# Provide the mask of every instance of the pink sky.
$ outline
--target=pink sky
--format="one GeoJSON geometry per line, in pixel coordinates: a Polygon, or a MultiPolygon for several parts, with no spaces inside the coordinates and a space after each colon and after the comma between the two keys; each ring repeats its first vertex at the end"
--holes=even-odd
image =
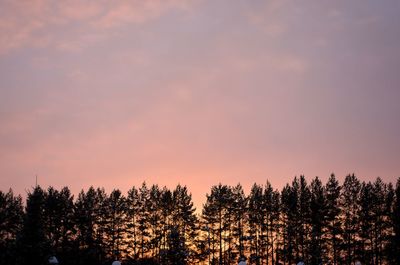
{"type": "Polygon", "coordinates": [[[36,173],[42,186],[69,186],[75,194],[91,185],[105,187],[108,192],[117,187],[124,191],[145,181],[174,188],[178,183],[188,186],[197,204],[203,202],[212,185],[242,183],[247,191],[254,182],[263,184],[268,180],[279,190],[296,175],[304,174],[309,179],[319,175],[324,181],[333,171],[341,180],[348,173],[354,173],[362,180],[372,180],[379,176],[386,182],[394,182],[400,175],[400,50],[400,5],[398,1],[237,1],[175,0],[56,1],[44,0],[16,1],[0,0],[0,191],[11,187],[17,193],[23,194],[34,185],[36,173]]]}

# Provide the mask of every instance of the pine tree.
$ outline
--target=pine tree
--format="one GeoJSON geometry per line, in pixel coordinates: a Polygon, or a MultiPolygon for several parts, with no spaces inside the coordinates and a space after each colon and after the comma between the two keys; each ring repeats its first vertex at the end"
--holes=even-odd
{"type": "Polygon", "coordinates": [[[99,189],[96,190],[92,187],[90,187],[87,192],[81,191],[75,204],[75,224],[77,231],[77,238],[76,238],[81,258],[78,260],[79,264],[92,265],[99,264],[103,259],[104,254],[102,233],[98,231],[103,225],[101,216],[102,212],[101,207],[102,209],[104,203],[103,192],[99,189]]]}
{"type": "Polygon", "coordinates": [[[307,251],[311,253],[310,265],[318,265],[325,262],[327,260],[326,249],[326,245],[323,239],[323,232],[326,226],[326,203],[325,192],[321,181],[317,177],[311,181],[311,194],[310,207],[311,213],[310,217],[311,225],[311,236],[310,249],[307,251]]]}
{"type": "Polygon", "coordinates": [[[400,264],[400,179],[399,177],[396,183],[394,202],[393,209],[392,220],[393,232],[392,243],[391,245],[393,250],[392,250],[394,254],[393,260],[395,261],[395,264],[400,264]]]}
{"type": "Polygon", "coordinates": [[[392,183],[387,184],[387,192],[385,198],[385,210],[384,221],[385,231],[384,238],[386,242],[384,249],[384,258],[388,264],[396,264],[396,250],[395,243],[394,220],[394,211],[396,201],[395,196],[395,190],[392,183]]]}
{"type": "Polygon", "coordinates": [[[264,250],[263,248],[264,255],[263,255],[267,265],[271,263],[274,264],[274,262],[275,238],[278,232],[277,227],[278,229],[279,215],[279,193],[273,190],[272,185],[267,181],[264,189],[263,198],[263,204],[265,219],[264,227],[265,232],[263,235],[263,241],[264,250]]]}
{"type": "Polygon", "coordinates": [[[213,186],[211,189],[211,193],[209,196],[207,193],[207,199],[206,203],[203,208],[202,217],[204,221],[203,224],[203,228],[208,235],[208,240],[209,258],[212,264],[218,263],[219,264],[225,264],[224,259],[224,244],[227,225],[225,221],[225,216],[228,209],[228,204],[231,193],[231,188],[225,185],[220,184],[217,186],[213,186]]]}
{"type": "Polygon", "coordinates": [[[280,260],[288,264],[292,264],[295,260],[296,229],[297,225],[298,211],[298,181],[296,177],[293,182],[292,186],[286,185],[283,189],[281,193],[281,233],[282,235],[281,242],[279,242],[280,248],[278,253],[277,262],[280,260]]]}
{"type": "Polygon", "coordinates": [[[248,199],[248,210],[249,228],[248,233],[250,237],[250,260],[256,264],[261,264],[261,244],[263,233],[264,222],[265,212],[263,202],[263,189],[261,185],[254,184],[251,189],[248,199]]]}
{"type": "Polygon", "coordinates": [[[166,256],[161,264],[176,265],[182,265],[187,264],[187,259],[182,240],[182,235],[180,234],[180,230],[178,226],[172,226],[168,233],[169,233],[168,238],[168,246],[169,246],[167,251],[166,256]]]}
{"type": "Polygon", "coordinates": [[[161,223],[160,223],[162,219],[161,214],[161,210],[159,206],[161,199],[161,191],[158,185],[152,185],[149,192],[149,199],[147,205],[147,212],[149,213],[148,217],[150,232],[150,238],[149,245],[152,257],[159,259],[160,249],[161,245],[160,244],[162,237],[161,223]]]}
{"type": "Polygon", "coordinates": [[[272,211],[270,227],[271,229],[272,247],[271,254],[272,252],[272,257],[271,264],[273,265],[278,264],[278,256],[280,236],[280,230],[281,224],[279,220],[280,220],[281,206],[281,196],[279,192],[280,191],[275,190],[272,195],[272,206],[271,211],[272,211]]]}
{"type": "Polygon", "coordinates": [[[126,204],[126,198],[122,195],[120,190],[114,189],[107,198],[105,202],[105,221],[104,225],[106,242],[105,244],[106,248],[106,254],[107,258],[114,260],[120,259],[122,253],[126,248],[124,240],[124,237],[126,233],[126,219],[127,215],[126,204]]]}
{"type": "Polygon", "coordinates": [[[160,258],[162,262],[166,257],[168,251],[170,239],[170,231],[173,224],[173,213],[175,207],[172,192],[168,188],[164,187],[162,190],[160,199],[159,206],[161,213],[160,228],[161,232],[160,245],[160,258]]]}
{"type": "Polygon", "coordinates": [[[310,227],[311,219],[311,212],[310,206],[311,194],[310,189],[305,178],[302,174],[300,177],[299,196],[298,194],[299,199],[298,212],[299,214],[297,220],[297,234],[296,239],[298,248],[296,256],[297,262],[302,260],[309,263],[311,256],[309,252],[310,248],[309,243],[310,245],[311,225],[310,227]]]}
{"type": "Polygon", "coordinates": [[[373,242],[373,222],[372,209],[374,202],[373,192],[373,188],[371,182],[366,183],[364,181],[361,186],[359,203],[360,205],[359,212],[356,216],[359,218],[360,228],[359,232],[360,244],[358,251],[360,257],[361,255],[363,261],[368,264],[375,264],[372,262],[373,242]]]}
{"type": "Polygon", "coordinates": [[[374,205],[372,205],[373,227],[373,261],[375,265],[379,265],[383,264],[384,258],[384,250],[387,244],[388,231],[387,221],[389,217],[386,206],[386,200],[388,191],[387,184],[383,183],[382,179],[378,177],[373,184],[373,188],[372,190],[374,205]]]}
{"type": "Polygon", "coordinates": [[[139,191],[133,186],[128,192],[126,203],[127,216],[126,225],[126,252],[129,259],[137,259],[139,256],[139,237],[138,233],[139,225],[138,225],[140,213],[139,195],[139,191]]]}
{"type": "Polygon", "coordinates": [[[344,264],[351,265],[354,260],[361,258],[357,252],[358,247],[360,242],[358,237],[360,228],[359,223],[359,199],[360,195],[361,185],[359,181],[354,174],[346,176],[343,186],[342,191],[341,197],[342,201],[343,221],[344,226],[343,230],[344,260],[344,264]]]}
{"type": "Polygon", "coordinates": [[[197,251],[193,245],[193,241],[198,235],[197,228],[198,224],[198,220],[195,214],[195,210],[191,194],[189,194],[186,186],[183,187],[179,184],[175,189],[172,194],[172,200],[174,205],[172,213],[172,225],[170,233],[175,239],[179,239],[179,244],[180,248],[176,250],[176,244],[175,247],[175,251],[179,251],[180,260],[182,264],[193,263],[196,258],[197,251]]]}
{"type": "Polygon", "coordinates": [[[19,264],[24,265],[42,265],[46,260],[47,256],[51,254],[49,241],[47,240],[45,232],[45,227],[44,212],[45,208],[44,206],[46,194],[40,186],[36,186],[33,191],[28,193],[25,211],[22,233],[18,243],[19,249],[19,264]]]}
{"type": "Polygon", "coordinates": [[[96,188],[96,200],[97,206],[95,209],[96,220],[95,227],[95,238],[96,246],[98,246],[98,250],[97,255],[99,262],[102,263],[106,262],[108,258],[106,253],[108,244],[107,240],[108,240],[106,232],[107,218],[107,211],[108,211],[106,203],[108,195],[106,193],[104,188],[96,188]]]}
{"type": "Polygon", "coordinates": [[[60,192],[51,187],[49,187],[45,198],[44,213],[44,219],[46,226],[46,236],[50,243],[53,255],[55,255],[61,260],[66,261],[62,263],[67,263],[75,256],[74,249],[74,244],[73,240],[75,235],[73,217],[74,219],[74,206],[73,197],[69,189],[65,186],[60,192]]]}
{"type": "Polygon", "coordinates": [[[327,246],[327,254],[331,261],[333,265],[342,264],[341,259],[341,245],[342,237],[341,214],[340,201],[341,187],[334,174],[332,174],[329,179],[325,186],[326,208],[326,226],[324,230],[324,236],[327,246]]]}
{"type": "Polygon", "coordinates": [[[236,260],[240,257],[243,257],[245,252],[245,246],[244,242],[246,225],[248,220],[247,219],[247,214],[248,208],[247,206],[248,200],[244,194],[243,187],[239,184],[232,188],[232,192],[233,200],[231,207],[231,213],[233,218],[232,223],[232,239],[234,246],[234,253],[232,259],[236,260]]]}
{"type": "Polygon", "coordinates": [[[15,264],[17,255],[16,244],[17,236],[20,232],[22,227],[23,217],[23,209],[21,196],[14,196],[12,189],[11,189],[6,193],[0,192],[0,264],[15,264]]]}
{"type": "Polygon", "coordinates": [[[150,206],[149,207],[150,201],[150,192],[146,184],[144,182],[139,190],[139,199],[138,204],[139,208],[138,225],[139,223],[138,230],[138,235],[139,255],[141,259],[147,257],[151,247],[150,244],[150,240],[151,236],[150,231],[150,214],[149,210],[150,206]]]}
{"type": "Polygon", "coordinates": [[[378,265],[383,263],[383,250],[386,244],[386,234],[387,226],[385,225],[387,217],[385,219],[387,189],[385,184],[378,177],[374,183],[369,182],[367,183],[363,183],[360,194],[360,211],[359,215],[361,228],[360,232],[361,246],[361,252],[365,263],[378,265]]]}

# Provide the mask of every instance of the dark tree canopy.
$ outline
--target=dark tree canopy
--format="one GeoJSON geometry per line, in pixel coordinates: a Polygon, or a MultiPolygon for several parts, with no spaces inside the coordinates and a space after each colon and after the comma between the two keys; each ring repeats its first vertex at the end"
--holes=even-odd
{"type": "Polygon", "coordinates": [[[139,187],[132,187],[125,196],[119,189],[113,189],[109,195],[103,188],[90,187],[87,191],[81,191],[75,199],[67,187],[58,190],[50,186],[46,191],[37,185],[28,193],[24,209],[21,196],[15,196],[11,189],[6,193],[0,191],[0,264],[31,265],[46,264],[49,257],[55,255],[62,264],[87,265],[108,264],[117,259],[122,260],[124,264],[235,264],[244,257],[248,264],[289,265],[302,261],[309,265],[330,264],[353,264],[357,260],[370,265],[400,264],[400,178],[394,183],[384,183],[381,178],[368,182],[361,182],[354,174],[346,176],[342,186],[332,173],[325,185],[317,176],[308,182],[304,176],[296,177],[279,192],[267,181],[265,185],[254,184],[247,196],[241,185],[231,186],[220,184],[212,186],[201,211],[196,211],[189,191],[186,186],[177,185],[174,190],[144,183],[139,187]]]}

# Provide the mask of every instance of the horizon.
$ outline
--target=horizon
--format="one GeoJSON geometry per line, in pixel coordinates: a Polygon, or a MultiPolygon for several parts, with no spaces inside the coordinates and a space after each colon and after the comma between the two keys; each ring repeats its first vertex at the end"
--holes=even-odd
{"type": "Polygon", "coordinates": [[[29,188],[24,190],[24,193],[16,193],[10,186],[10,189],[0,190],[0,192],[6,193],[11,189],[15,196],[21,196],[23,205],[26,203],[27,195],[34,191],[37,186],[46,191],[50,188],[60,191],[66,187],[70,190],[72,196],[75,202],[81,192],[87,193],[88,189],[92,187],[95,189],[103,189],[108,196],[115,190],[119,190],[126,199],[129,189],[134,188],[139,189],[145,183],[149,189],[154,185],[158,186],[161,190],[165,188],[172,191],[179,185],[188,189],[188,194],[190,195],[197,214],[201,215],[201,212],[213,187],[215,187],[221,184],[232,188],[237,185],[241,185],[246,196],[250,194],[253,186],[258,185],[264,188],[267,183],[271,184],[272,190],[280,193],[287,185],[291,186],[296,178],[298,180],[303,176],[310,187],[312,180],[318,178],[321,182],[324,188],[325,187],[329,178],[333,174],[341,187],[344,183],[345,176],[354,176],[359,180],[361,184],[365,182],[367,185],[370,181],[373,184],[378,178],[382,180],[384,184],[389,185],[390,183],[394,189],[400,178],[400,177],[388,182],[384,178],[376,177],[375,179],[363,180],[353,173],[347,175],[342,177],[339,177],[333,173],[332,173],[324,179],[319,176],[315,176],[311,178],[303,175],[297,175],[288,180],[285,184],[280,187],[275,186],[267,179],[262,183],[255,182],[246,186],[239,182],[234,184],[221,183],[221,182],[212,184],[205,193],[193,195],[191,188],[187,185],[180,183],[173,185],[160,185],[156,183],[151,183],[144,181],[138,185],[133,185],[129,187],[126,186],[122,189],[118,187],[105,187],[93,185],[86,187],[81,187],[80,189],[76,190],[71,189],[68,185],[56,187],[48,184],[47,186],[41,185],[37,177],[34,185],[29,188]]]}
{"type": "Polygon", "coordinates": [[[394,183],[400,175],[400,103],[400,74],[400,21],[398,1],[313,1],[302,3],[288,1],[218,2],[206,0],[100,1],[66,1],[55,3],[49,0],[17,1],[0,1],[0,190],[13,189],[14,193],[21,195],[34,184],[36,175],[41,186],[60,188],[67,185],[75,195],[91,186],[105,188],[108,193],[115,187],[123,192],[144,182],[172,188],[179,184],[187,186],[196,205],[201,205],[212,186],[221,183],[228,185],[242,184],[247,193],[253,183],[264,184],[268,179],[278,191],[296,176],[304,175],[309,181],[317,175],[324,184],[333,171],[341,184],[347,174],[354,174],[362,181],[373,181],[380,176],[384,182],[394,183]]]}

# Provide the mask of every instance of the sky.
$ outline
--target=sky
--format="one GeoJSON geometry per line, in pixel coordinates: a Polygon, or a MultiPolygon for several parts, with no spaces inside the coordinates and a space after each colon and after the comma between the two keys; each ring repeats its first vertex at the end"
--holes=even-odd
{"type": "Polygon", "coordinates": [[[372,181],[379,176],[386,182],[395,182],[400,175],[400,2],[396,0],[315,1],[175,0],[61,0],[0,0],[0,190],[6,191],[10,188],[23,195],[34,186],[36,174],[40,186],[69,187],[75,194],[89,186],[104,187],[108,193],[115,187],[125,191],[144,182],[173,188],[178,184],[187,185],[197,206],[203,202],[212,185],[241,183],[247,192],[253,183],[265,184],[268,179],[279,190],[296,176],[305,175],[309,181],[317,175],[325,182],[332,172],[341,180],[349,173],[354,173],[362,181],[372,181]]]}

